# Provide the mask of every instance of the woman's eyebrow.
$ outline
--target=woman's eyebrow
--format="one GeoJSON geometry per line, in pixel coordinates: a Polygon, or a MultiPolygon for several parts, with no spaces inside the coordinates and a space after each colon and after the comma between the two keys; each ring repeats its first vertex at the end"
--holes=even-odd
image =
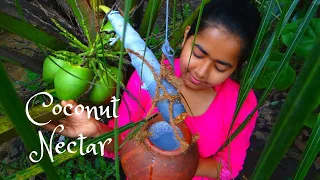
{"type": "Polygon", "coordinates": [[[229,63],[224,61],[218,60],[215,61],[218,62],[220,64],[227,66],[231,68],[233,66],[229,63]]]}
{"type": "Polygon", "coordinates": [[[195,44],[195,45],[203,54],[208,55],[208,54],[199,44],[195,44]]]}

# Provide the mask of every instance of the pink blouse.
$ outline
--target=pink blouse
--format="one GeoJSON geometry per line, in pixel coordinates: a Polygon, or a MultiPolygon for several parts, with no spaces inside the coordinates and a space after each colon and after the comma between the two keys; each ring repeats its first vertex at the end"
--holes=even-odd
{"type": "MultiPolygon", "coordinates": [[[[220,179],[231,179],[236,177],[242,169],[246,155],[246,151],[250,144],[250,137],[255,126],[255,123],[258,116],[258,112],[255,113],[246,126],[230,144],[220,152],[217,152],[218,150],[226,140],[236,106],[236,102],[239,90],[239,85],[234,81],[229,78],[226,81],[214,88],[217,93],[215,98],[205,113],[199,116],[187,116],[185,121],[192,134],[199,134],[199,138],[197,142],[199,154],[202,158],[212,157],[222,164],[223,166],[220,172],[220,179]]],[[[151,97],[145,89],[136,71],[132,75],[126,87],[139,102],[140,102],[141,106],[126,93],[123,96],[118,111],[118,128],[132,122],[136,122],[143,119],[146,115],[151,107],[151,97]]],[[[257,105],[257,100],[252,90],[251,90],[242,107],[237,117],[233,127],[232,132],[240,125],[257,105]]],[[[175,76],[180,77],[179,59],[175,59],[175,76]]],[[[210,180],[214,178],[200,177],[194,177],[193,180],[210,180]]],[[[105,157],[114,158],[114,154],[111,152],[105,152],[105,157]]],[[[112,119],[108,124],[109,127],[114,128],[114,122],[112,119]]],[[[129,131],[121,133],[121,138],[124,139],[129,131]]],[[[158,112],[157,108],[154,109],[153,114],[158,112]]]]}

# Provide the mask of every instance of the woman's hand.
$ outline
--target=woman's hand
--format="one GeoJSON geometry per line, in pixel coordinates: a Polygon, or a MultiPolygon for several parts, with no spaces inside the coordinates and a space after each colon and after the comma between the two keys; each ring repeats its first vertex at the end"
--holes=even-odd
{"type": "Polygon", "coordinates": [[[80,114],[78,114],[74,113],[74,110],[77,105],[76,101],[71,100],[67,100],[69,101],[61,101],[61,105],[64,107],[68,104],[72,104],[71,113],[72,115],[65,118],[61,120],[52,122],[52,121],[48,124],[42,127],[47,130],[52,131],[60,124],[64,126],[64,130],[62,132],[56,131],[58,133],[65,136],[73,138],[78,137],[79,134],[82,134],[83,136],[90,137],[94,137],[101,134],[100,129],[101,123],[92,117],[89,116],[89,119],[88,116],[87,111],[84,111],[80,114]]]}

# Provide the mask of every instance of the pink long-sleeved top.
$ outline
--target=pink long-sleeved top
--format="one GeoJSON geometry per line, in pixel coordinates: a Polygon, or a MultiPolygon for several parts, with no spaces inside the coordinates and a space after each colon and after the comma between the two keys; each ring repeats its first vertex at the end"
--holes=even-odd
{"type": "MultiPolygon", "coordinates": [[[[258,112],[255,113],[249,121],[247,125],[229,145],[229,146],[218,152],[218,150],[227,139],[228,133],[235,110],[236,106],[236,102],[239,90],[239,85],[234,81],[229,78],[226,81],[214,88],[217,93],[213,101],[204,114],[197,116],[187,116],[185,121],[192,134],[198,134],[200,136],[197,142],[199,154],[201,158],[214,158],[223,165],[220,174],[220,179],[231,179],[236,177],[242,169],[246,155],[246,151],[250,144],[250,137],[255,126],[255,123],[258,116],[258,112]]],[[[135,122],[144,119],[151,107],[151,97],[145,89],[136,71],[132,75],[126,87],[139,102],[140,102],[141,106],[126,93],[123,96],[118,111],[118,128],[131,122],[135,122]]],[[[242,107],[237,117],[232,129],[232,133],[242,123],[257,105],[257,100],[252,90],[251,90],[242,107]]],[[[175,76],[180,77],[179,59],[175,59],[175,76]]],[[[214,178],[202,177],[195,177],[191,180],[210,180],[214,178]]],[[[105,157],[114,158],[114,154],[111,152],[105,152],[105,157]]],[[[122,133],[120,137],[124,139],[129,132],[129,130],[122,133]]],[[[108,124],[109,127],[114,128],[114,122],[112,119],[108,124]]],[[[158,108],[155,108],[152,114],[158,112],[158,108]]]]}

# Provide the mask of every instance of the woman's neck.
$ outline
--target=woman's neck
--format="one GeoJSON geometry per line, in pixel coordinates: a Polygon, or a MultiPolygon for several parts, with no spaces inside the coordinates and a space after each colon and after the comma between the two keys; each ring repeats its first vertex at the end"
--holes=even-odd
{"type": "Polygon", "coordinates": [[[210,88],[202,90],[201,91],[197,90],[196,91],[186,87],[182,86],[180,90],[180,93],[183,95],[182,100],[181,100],[184,105],[186,109],[186,110],[191,117],[191,115],[195,116],[199,116],[205,113],[214,100],[216,95],[216,90],[215,92],[214,88],[210,88]]]}

